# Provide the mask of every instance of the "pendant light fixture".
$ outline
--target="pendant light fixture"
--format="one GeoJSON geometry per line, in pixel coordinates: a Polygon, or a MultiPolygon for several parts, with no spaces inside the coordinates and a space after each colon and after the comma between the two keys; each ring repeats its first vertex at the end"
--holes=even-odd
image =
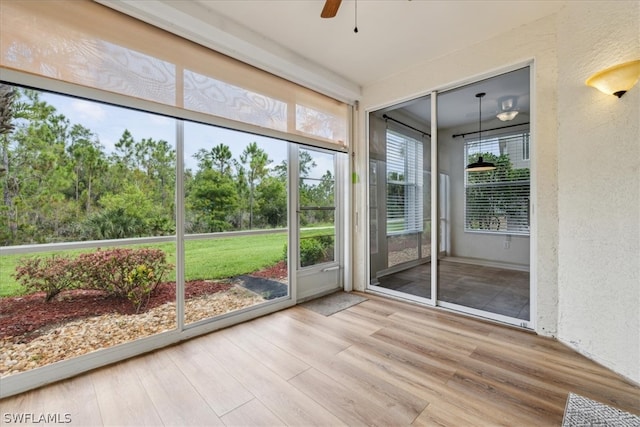
{"type": "Polygon", "coordinates": [[[498,99],[498,104],[500,108],[500,112],[496,116],[499,120],[504,121],[510,121],[514,119],[519,113],[516,107],[517,98],[513,96],[507,96],[498,99]]]}
{"type": "Polygon", "coordinates": [[[476,162],[468,164],[465,170],[468,172],[476,172],[496,170],[496,166],[490,162],[485,162],[482,156],[482,145],[481,122],[481,118],[482,110],[481,112],[482,99],[487,93],[482,92],[475,95],[479,100],[479,128],[478,133],[479,155],[478,159],[476,162]]]}

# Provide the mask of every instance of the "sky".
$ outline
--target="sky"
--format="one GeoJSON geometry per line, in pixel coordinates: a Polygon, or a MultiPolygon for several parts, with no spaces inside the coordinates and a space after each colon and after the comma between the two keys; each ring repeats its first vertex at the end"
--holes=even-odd
{"type": "MultiPolygon", "coordinates": [[[[42,93],[41,99],[52,105],[73,124],[80,124],[89,129],[97,135],[107,154],[115,151],[115,145],[122,135],[125,129],[128,129],[136,141],[146,138],[168,141],[175,149],[176,140],[175,119],[159,115],[151,114],[95,102],[48,93],[42,93]]],[[[202,124],[186,122],[185,127],[185,168],[197,170],[197,160],[192,156],[202,148],[209,150],[222,142],[229,146],[235,159],[239,159],[240,154],[250,142],[257,142],[260,148],[265,150],[273,162],[272,167],[280,163],[287,155],[287,144],[279,140],[202,124]]]]}

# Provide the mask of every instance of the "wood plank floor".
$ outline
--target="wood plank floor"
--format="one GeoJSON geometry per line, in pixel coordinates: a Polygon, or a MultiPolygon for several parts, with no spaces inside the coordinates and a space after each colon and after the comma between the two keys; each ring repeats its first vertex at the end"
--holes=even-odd
{"type": "Polygon", "coordinates": [[[369,300],[327,317],[299,306],[223,330],[58,383],[0,401],[1,423],[7,423],[5,414],[69,413],[73,425],[177,425],[266,426],[349,425],[535,426],[560,425],[568,392],[573,392],[640,415],[640,389],[613,373],[577,354],[556,341],[530,333],[453,314],[364,294],[369,300]]]}

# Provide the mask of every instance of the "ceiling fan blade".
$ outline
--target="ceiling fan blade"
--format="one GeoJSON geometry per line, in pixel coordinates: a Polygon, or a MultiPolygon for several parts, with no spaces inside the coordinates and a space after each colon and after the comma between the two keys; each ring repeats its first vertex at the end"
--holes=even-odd
{"type": "Polygon", "coordinates": [[[342,0],[326,0],[325,4],[321,13],[321,17],[324,18],[331,18],[335,17],[337,13],[342,0]]]}

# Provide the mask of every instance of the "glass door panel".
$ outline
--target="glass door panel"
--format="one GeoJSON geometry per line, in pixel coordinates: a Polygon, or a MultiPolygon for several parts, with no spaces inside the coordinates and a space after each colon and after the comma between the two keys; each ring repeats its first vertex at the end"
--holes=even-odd
{"type": "Polygon", "coordinates": [[[302,268],[335,261],[335,240],[336,236],[335,217],[336,210],[335,199],[335,167],[334,154],[307,149],[299,149],[299,180],[298,193],[299,199],[298,220],[300,233],[299,238],[299,266],[302,268]]]}
{"type": "Polygon", "coordinates": [[[370,113],[369,221],[370,225],[370,288],[389,294],[418,300],[431,298],[430,272],[431,236],[431,152],[429,131],[430,125],[430,96],[396,107],[370,113]]]}
{"type": "Polygon", "coordinates": [[[447,175],[444,187],[441,174],[439,188],[441,198],[445,192],[448,199],[446,206],[448,215],[444,215],[440,206],[440,219],[438,271],[438,305],[472,314],[526,327],[530,320],[529,245],[528,205],[529,201],[529,69],[528,67],[438,94],[437,100],[438,118],[443,125],[438,126],[438,169],[447,175]],[[496,169],[481,171],[470,170],[469,165],[481,159],[494,165],[496,169]],[[505,122],[497,116],[506,108],[516,112],[515,119],[505,122]]]}
{"type": "Polygon", "coordinates": [[[337,203],[339,199],[338,188],[336,184],[339,180],[338,154],[330,151],[298,147],[297,152],[297,223],[298,227],[297,264],[297,299],[305,299],[341,287],[340,257],[341,253],[338,236],[340,232],[340,214],[337,203]]]}

